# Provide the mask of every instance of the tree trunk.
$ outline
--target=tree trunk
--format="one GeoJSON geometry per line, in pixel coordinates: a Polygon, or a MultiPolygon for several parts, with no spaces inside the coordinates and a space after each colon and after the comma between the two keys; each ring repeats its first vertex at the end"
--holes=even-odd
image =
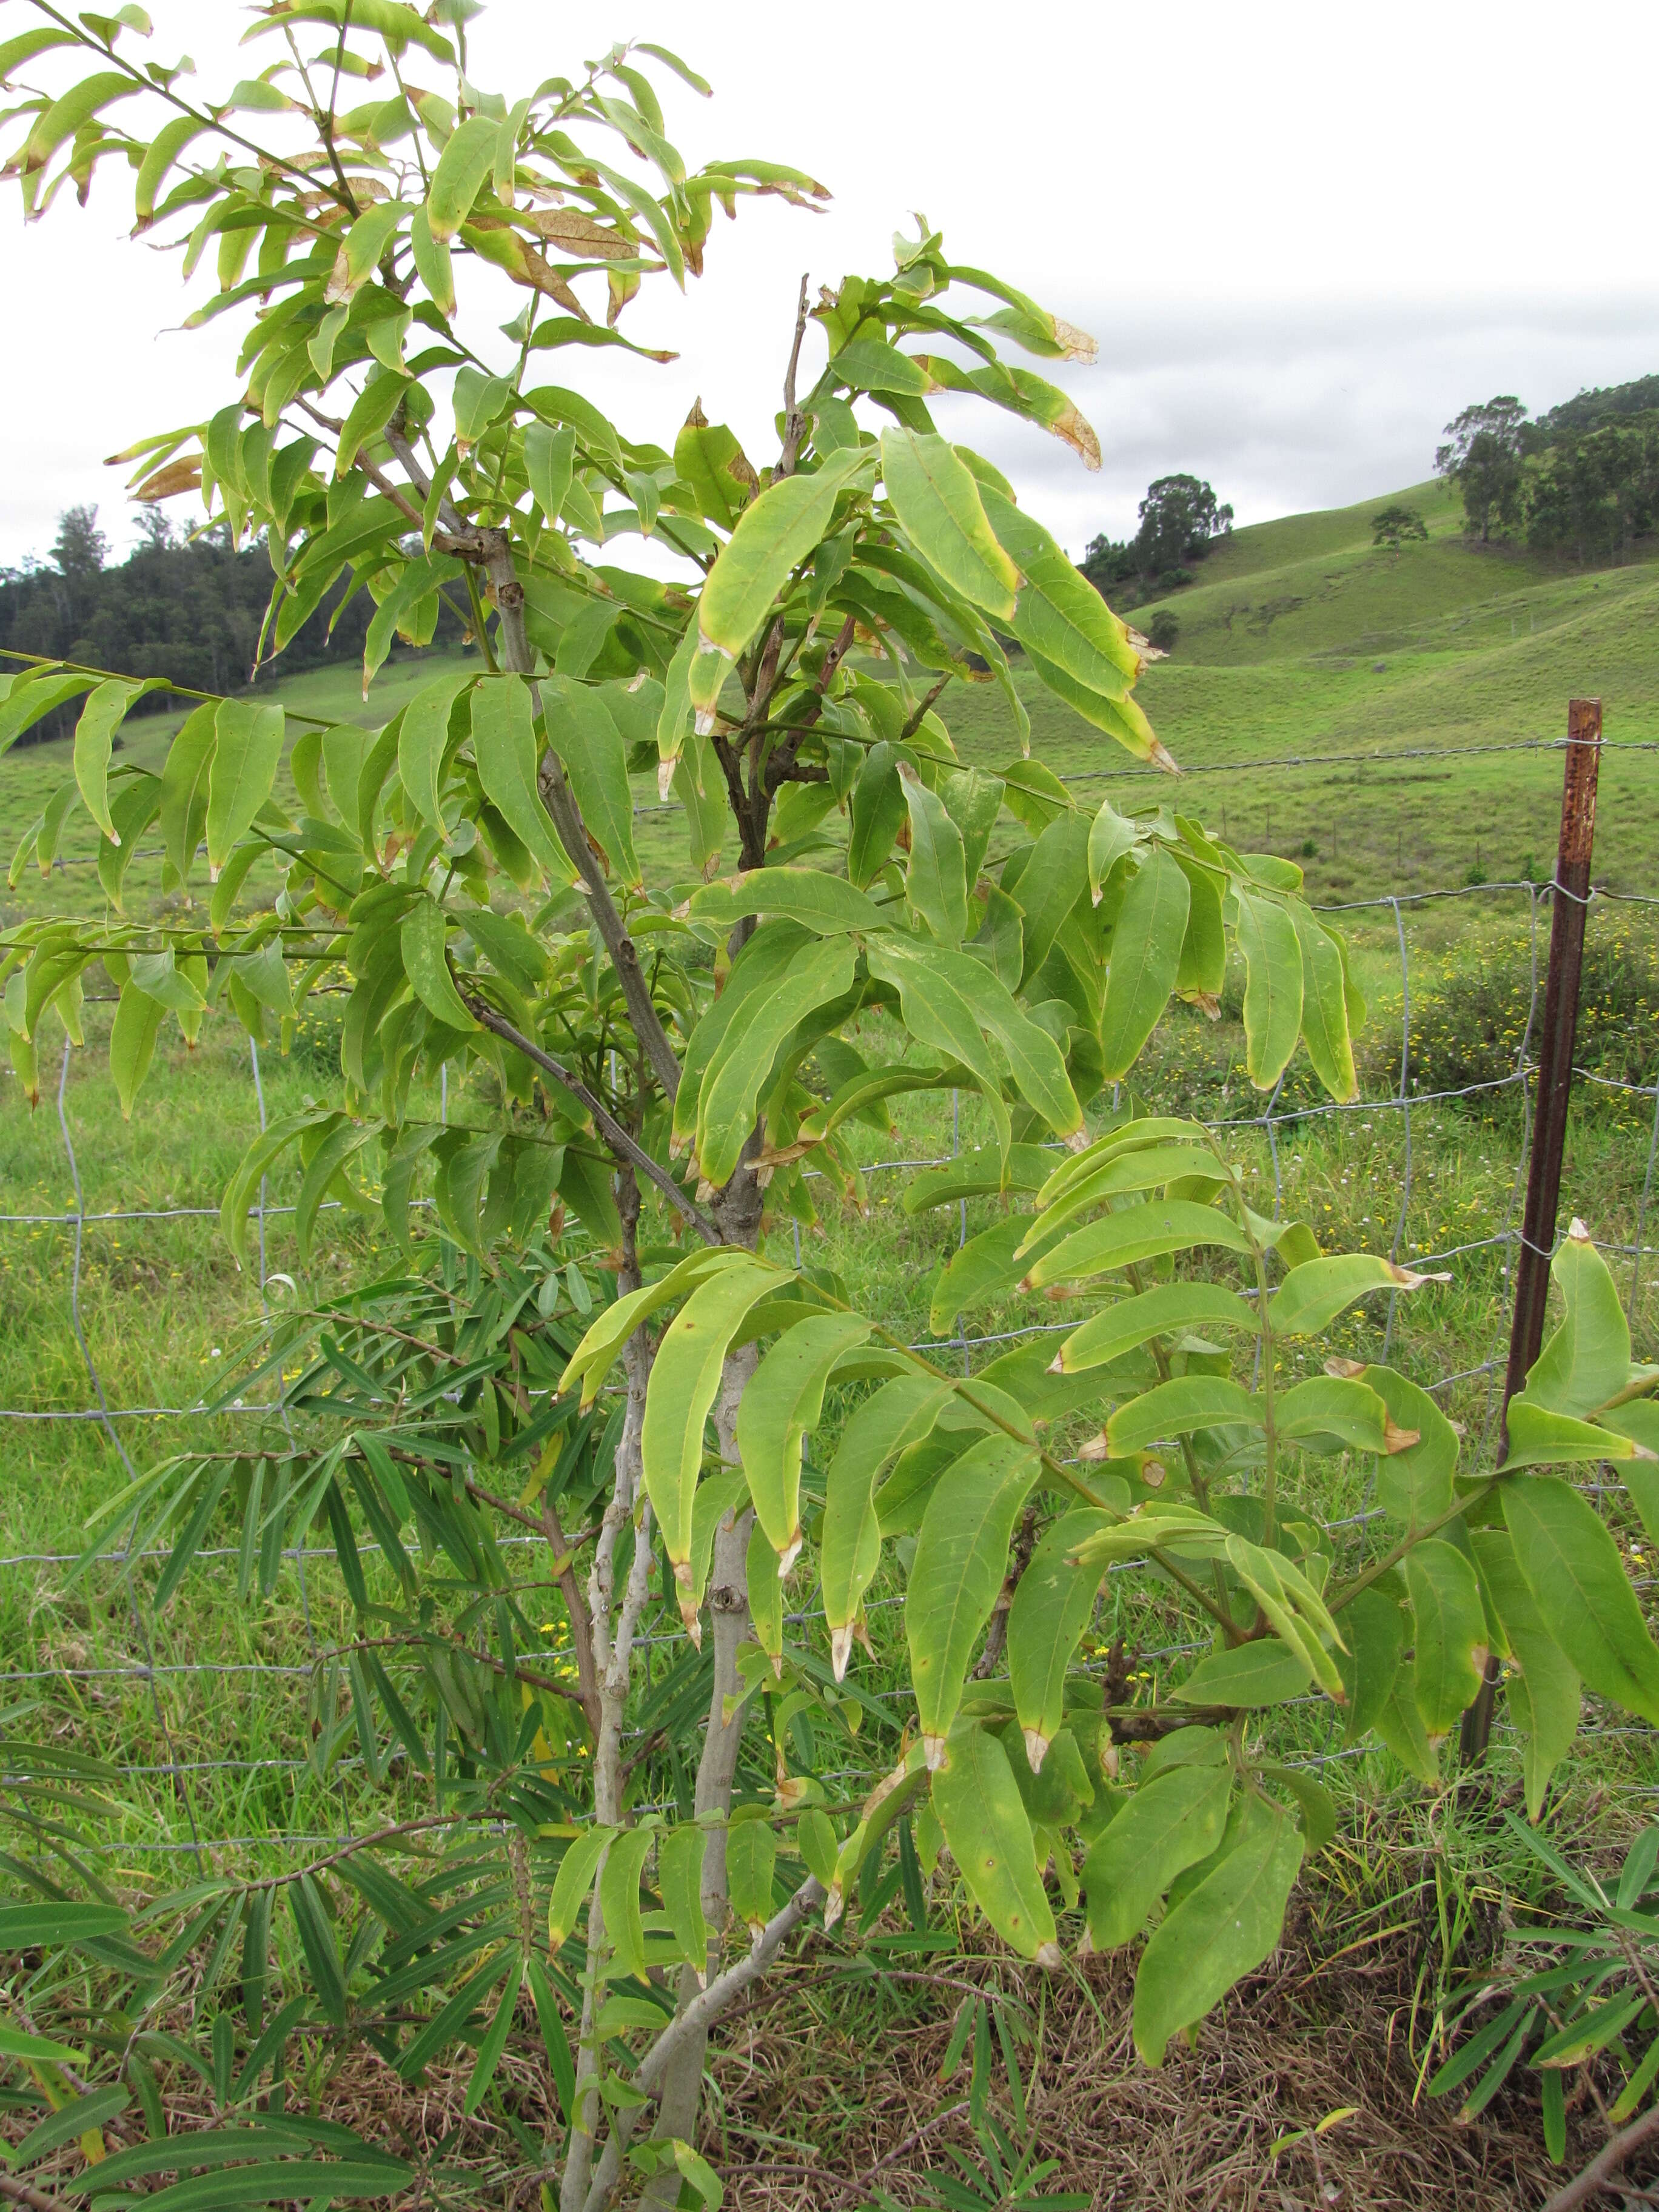
{"type": "MultiPolygon", "coordinates": [[[[709,1592],[714,1666],[709,1710],[696,1784],[696,1814],[729,1813],[747,1706],[738,1707],[727,1720],[726,1702],[741,1689],[737,1656],[750,1631],[746,1563],[754,1511],[749,1506],[722,1522],[715,1534],[709,1592]]],[[[659,2110],[653,2132],[659,2138],[694,2141],[708,2044],[707,2027],[693,2033],[669,2062],[661,2085],[659,2110]]],[[[710,1829],[703,1864],[701,1902],[710,1931],[708,1972],[716,1972],[727,1912],[726,1831],[723,1826],[710,1829]]],[[[749,1166],[741,1167],[714,1210],[725,1241],[753,1249],[758,1239],[763,1197],[749,1166]]],[[[726,1363],[714,1418],[722,1459],[736,1461],[735,1431],[741,1395],[759,1361],[752,1344],[732,1354],[726,1363]]],[[[641,2203],[662,2208],[677,2203],[680,2183],[678,2169],[670,2169],[647,2184],[641,2203]]],[[[699,1979],[690,1967],[683,1968],[677,1996],[681,2012],[699,1995],[699,1979]]]]}

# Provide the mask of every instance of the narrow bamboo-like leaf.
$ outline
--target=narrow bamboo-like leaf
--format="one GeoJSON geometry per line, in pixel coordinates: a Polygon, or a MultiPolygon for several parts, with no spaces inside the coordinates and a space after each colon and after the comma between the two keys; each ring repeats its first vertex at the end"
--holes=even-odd
{"type": "Polygon", "coordinates": [[[692,1515],[703,1449],[703,1425],[720,1384],[721,1366],[732,1335],[752,1305],[778,1282],[776,1272],[744,1256],[737,1256],[692,1292],[665,1334],[652,1369],[641,1435],[644,1480],[681,1593],[682,1607],[696,1605],[690,1595],[692,1515]]]}
{"type": "Polygon", "coordinates": [[[1650,1723],[1659,1724],[1659,1656],[1631,1588],[1616,1544],[1589,1501],[1559,1478],[1534,1476],[1504,1482],[1499,1494],[1520,1571],[1534,1598],[1544,1628],[1590,1688],[1650,1723]]]}
{"type": "Polygon", "coordinates": [[[318,1998],[327,2017],[337,2026],[345,2025],[349,2004],[347,1988],[331,1924],[313,1875],[304,1873],[288,1892],[290,1911],[318,1998]]]}
{"type": "Polygon", "coordinates": [[[1413,1690],[1431,1743],[1444,1736],[1477,1695],[1488,1650],[1485,1614],[1474,1570],[1460,1551],[1443,1540],[1431,1539],[1417,1544],[1406,1558],[1405,1567],[1415,1623],[1413,1690]]]}
{"type": "Polygon", "coordinates": [[[1013,616],[1019,573],[991,529],[975,478],[944,438],[898,428],[881,433],[882,471],[887,495],[909,540],[952,589],[989,614],[1005,622],[1013,616]]]}
{"type": "Polygon", "coordinates": [[[697,616],[704,642],[734,658],[746,652],[791,573],[827,535],[839,495],[868,464],[862,450],[855,448],[832,453],[815,471],[781,479],[745,507],[729,541],[721,550],[703,587],[697,616]]]}
{"type": "Polygon", "coordinates": [[[1233,1780],[1229,1766],[1205,1764],[1173,1766],[1143,1782],[1092,1846],[1085,1866],[1083,1881],[1091,1937],[1097,1950],[1113,1949],[1132,1940],[1139,1931],[1154,1904],[1182,1872],[1211,1856],[1221,1839],[1233,1780]]]}
{"type": "Polygon", "coordinates": [[[1237,1982],[1266,1959],[1279,1941],[1286,1905],[1303,1858],[1305,1840],[1286,1813],[1256,1800],[1245,1812],[1237,1840],[1212,1872],[1176,1905],[1150,1940],[1137,1973],[1133,2021],[1135,2049],[1147,2065],[1160,2065],[1170,2036],[1202,2018],[1237,1982]]]}
{"type": "Polygon", "coordinates": [[[1129,884],[1113,932],[1101,1031],[1105,1077],[1113,1081],[1127,1074],[1165,1007],[1176,983],[1192,897],[1185,873],[1162,846],[1153,845],[1129,884]]]}
{"type": "Polygon", "coordinates": [[[477,2112],[490,2086],[513,2026],[524,1973],[524,1960],[518,1957],[510,1967],[496,2011],[481,2044],[462,2102],[464,2113],[469,2116],[477,2112]]]}
{"type": "Polygon", "coordinates": [[[1078,1565],[1074,1556],[1081,1541],[1109,1524],[1111,1517],[1093,1509],[1079,1508],[1064,1516],[1044,1534],[1018,1582],[1009,1609],[1006,1641],[1015,1714],[1022,1729],[1027,1759],[1034,1773],[1041,1771],[1048,1747],[1063,1725],[1066,1673],[1092,1613],[1101,1573],[1078,1565]]]}
{"type": "Polygon", "coordinates": [[[743,1393],[736,1426],[736,1442],[759,1525],[781,1560],[792,1562],[801,1541],[799,1512],[800,1463],[803,1437],[819,1424],[825,1387],[833,1367],[843,1354],[867,1340],[872,1325],[856,1315],[824,1314],[809,1316],[785,1333],[766,1354],[743,1393]]]}
{"type": "Polygon", "coordinates": [[[205,825],[210,875],[216,876],[271,793],[283,740],[286,717],[279,706],[257,706],[238,700],[222,701],[215,717],[215,744],[208,770],[209,779],[205,825]]]}
{"type": "Polygon", "coordinates": [[[1271,1089],[1288,1063],[1301,1032],[1303,1016],[1303,968],[1301,947],[1294,923],[1284,908],[1270,899],[1241,890],[1237,894],[1237,938],[1248,969],[1243,1009],[1248,1074],[1257,1089],[1271,1089]]]}
{"type": "Polygon", "coordinates": [[[944,1756],[945,1738],[953,1723],[975,1647],[996,1602],[1005,1576],[1013,1522],[1037,1472],[1037,1454],[1006,1435],[993,1434],[969,1447],[936,1487],[923,1518],[907,1586],[905,1622],[920,1729],[930,1765],[944,1756]]]}
{"type": "Polygon", "coordinates": [[[1003,1746],[991,1732],[970,1722],[952,1732],[945,1765],[932,1775],[932,1801],[955,1859],[979,1908],[999,1935],[1020,1955],[1048,1967],[1060,1963],[1053,1914],[1043,1889],[1030,1823],[1003,1746]]]}

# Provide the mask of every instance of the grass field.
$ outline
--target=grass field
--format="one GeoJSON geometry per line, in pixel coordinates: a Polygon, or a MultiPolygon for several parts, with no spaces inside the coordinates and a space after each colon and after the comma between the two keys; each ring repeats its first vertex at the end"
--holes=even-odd
{"type": "MultiPolygon", "coordinates": [[[[1434,534],[1396,556],[1370,548],[1367,507],[1240,531],[1173,602],[1181,641],[1144,685],[1153,723],[1192,776],[1179,801],[1243,844],[1299,859],[1316,897],[1334,902],[1459,889],[1458,898],[1356,911],[1351,931],[1371,1012],[1361,1048],[1366,1109],[1317,1115],[1310,1078],[1292,1071],[1270,1132],[1244,1073],[1237,975],[1215,1025],[1175,1009],[1136,1079],[1151,1101],[1228,1121],[1261,1203],[1307,1218],[1325,1245],[1445,1257],[1452,1283],[1356,1317],[1342,1351],[1392,1358],[1422,1383],[1460,1376],[1441,1395],[1474,1458],[1491,1452],[1494,1375],[1508,1331],[1508,1269],[1525,1133],[1514,1069],[1544,939],[1525,890],[1467,889],[1468,875],[1548,877],[1561,769],[1553,752],[1462,757],[1452,748],[1559,735],[1570,695],[1600,692],[1610,739],[1659,741],[1659,567],[1571,574],[1518,553],[1466,548],[1439,488],[1413,491],[1434,534]],[[1298,770],[1254,765],[1288,756],[1363,750],[1376,759],[1298,770]],[[1408,1119],[1401,1111],[1401,936],[1409,958],[1408,1119]]],[[[195,1413],[261,1317],[261,1281],[237,1270],[210,1211],[260,1118],[246,1037],[227,1018],[211,1018],[194,1054],[170,1032],[130,1123],[122,1120],[101,1053],[109,1007],[88,1004],[87,1048],[70,1054],[62,1099],[88,1215],[173,1209],[171,1219],[90,1221],[80,1235],[64,1219],[0,1223],[0,1650],[15,1678],[11,1727],[118,1762],[97,1827],[120,1879],[144,1889],[195,1829],[211,1848],[249,1838],[278,1850],[419,1805],[396,1771],[376,1785],[316,1705],[309,1662],[348,1629],[345,1593],[325,1560],[290,1559],[270,1601],[238,1602],[234,1557],[203,1561],[156,1616],[155,1562],[75,1581],[64,1559],[127,1473],[101,1422],[11,1417],[82,1413],[95,1403],[71,1297],[109,1407],[151,1410],[116,1424],[126,1458],[142,1468],[166,1451],[275,1437],[268,1407],[195,1413]]],[[[1413,1897],[1432,1965],[1409,2000],[1412,2060],[1492,1873],[1452,1800],[1422,1810],[1383,1752],[1326,1766],[1345,1808],[1345,1839],[1308,1909],[1344,1929],[1413,1897]]],[[[869,1218],[831,1208],[805,1248],[887,1325],[924,1340],[934,1275],[989,1206],[908,1217],[901,1170],[872,1173],[869,1218]]],[[[1613,1084],[1651,1084],[1659,1072],[1659,908],[1603,902],[1592,907],[1581,1064],[1613,1084]]],[[[1639,1241],[1654,1099],[1579,1086],[1563,1200],[1613,1249],[1639,1241]]],[[[29,1113],[9,1073],[0,1078],[0,1191],[9,1216],[72,1213],[74,1187],[55,1103],[64,1038],[43,1041],[41,1103],[29,1113]]],[[[1603,763],[1596,882],[1629,894],[1659,893],[1654,755],[1637,750],[1603,763]]],[[[1619,1728],[1585,1738],[1565,1774],[1570,1825],[1595,1838],[1626,1830],[1659,1782],[1648,1735],[1619,1728]]],[[[389,1256],[377,1223],[333,1212],[307,1272],[278,1210],[265,1224],[265,1264],[313,1301],[389,1256]]],[[[325,999],[259,1066],[270,1117],[328,1091],[337,1071],[337,1012],[325,999]]],[[[1040,756],[1125,804],[1149,794],[1105,741],[1028,688],[1040,756]]],[[[985,1136],[973,1105],[906,1102],[890,1138],[861,1133],[869,1162],[938,1158],[985,1136]]],[[[296,678],[279,695],[301,713],[384,720],[433,670],[416,659],[392,664],[365,709],[350,671],[296,678]]],[[[84,823],[49,882],[31,869],[6,902],[6,915],[103,910],[84,823]]],[[[0,817],[15,836],[70,769],[61,744],[0,762],[0,817]]],[[[989,686],[963,695],[947,717],[965,757],[994,765],[1013,750],[1005,708],[989,686]]],[[[1318,1462],[1316,1505],[1356,1552],[1366,1540],[1366,1468],[1346,1459],[1318,1462]]],[[[858,2036],[836,2015],[837,2107],[811,2132],[854,2134],[869,2087],[858,2036]]],[[[721,2107],[781,2145],[803,2138],[756,2073],[721,2107]]],[[[1173,1620],[1156,1602],[1099,1622],[1102,1642],[1120,1625],[1155,1672],[1173,1620]]],[[[968,1316],[970,1338],[1053,1326],[1053,1306],[1016,1297],[968,1316]]],[[[668,816],[640,821],[645,865],[659,882],[680,872],[668,816]]],[[[1638,1358],[1659,1341],[1659,1262],[1650,1261],[1634,1307],[1638,1358]]],[[[1289,1722],[1285,1750],[1306,1758],[1341,1751],[1323,1712],[1289,1722]]],[[[129,725],[125,758],[156,766],[174,722],[161,716],[129,725]]],[[[131,913],[163,909],[158,863],[140,854],[128,878],[131,913]]],[[[890,1606],[868,1679],[878,1692],[898,1679],[880,1655],[898,1630],[890,1606]]],[[[1613,1504],[1639,1582],[1641,1545],[1613,1504]]],[[[969,1346],[975,1370],[1008,1344],[969,1346]]]]}

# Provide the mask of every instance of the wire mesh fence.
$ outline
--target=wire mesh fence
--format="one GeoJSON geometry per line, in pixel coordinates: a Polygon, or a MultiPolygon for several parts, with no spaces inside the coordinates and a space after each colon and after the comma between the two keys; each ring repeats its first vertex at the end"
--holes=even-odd
{"type": "MultiPolygon", "coordinates": [[[[1279,1217],[1298,1202],[1299,1151],[1317,1131],[1370,1137],[1376,1249],[1420,1270],[1461,1262],[1484,1267],[1489,1290],[1460,1360],[1437,1361],[1433,1334],[1410,1346],[1413,1377],[1462,1416],[1471,1456],[1492,1452],[1509,1320],[1508,1283],[1517,1249],[1543,963],[1540,932],[1554,887],[1520,881],[1389,895],[1322,909],[1370,933],[1373,963],[1393,966],[1399,1030],[1373,1029],[1364,1096],[1342,1103],[1300,1093],[1287,1078],[1259,1103],[1176,1062],[1160,1073],[1160,1106],[1178,1102],[1233,1144],[1261,1147],[1261,1209],[1279,1217]],[[1524,963],[1511,1028],[1491,1041],[1503,1064],[1458,1083],[1437,1082],[1425,1043],[1424,955],[1413,956],[1409,923],[1427,913],[1492,912],[1507,902],[1524,963]],[[1425,1167],[1422,1133],[1455,1109],[1503,1117],[1509,1151],[1486,1218],[1456,1226],[1432,1209],[1413,1224],[1425,1167]]],[[[87,1610],[112,1635],[118,1611],[125,1651],[95,1655],[63,1630],[59,1585],[76,1553],[19,1548],[0,1558],[0,1616],[18,1625],[7,1677],[13,1693],[39,1709],[19,1725],[79,1742],[117,1733],[116,1758],[97,1745],[128,1794],[109,1806],[108,1847],[140,1858],[204,1849],[313,1850],[374,1826],[384,1790],[414,1786],[407,1774],[372,1781],[331,1714],[319,1724],[319,1683],[331,1684],[338,1660],[327,1621],[314,1616],[312,1577],[328,1577],[331,1550],[297,1544],[285,1554],[295,1607],[278,1631],[250,1620],[232,1624],[237,1650],[179,1651],[177,1626],[162,1650],[145,1600],[146,1571],[160,1554],[122,1554],[89,1579],[87,1610]]],[[[88,1206],[70,1114],[74,1048],[65,1043],[56,1086],[56,1117],[71,1206],[0,1213],[0,1234],[59,1235],[68,1242],[64,1304],[84,1382],[80,1401],[0,1405],[0,1437],[70,1423],[101,1437],[111,1476],[131,1479],[155,1439],[191,1435],[204,1421],[257,1439],[289,1420],[282,1397],[182,1403],[112,1397],[82,1312],[88,1235],[198,1223],[210,1239],[217,1208],[196,1205],[88,1206]]],[[[1623,1279],[1632,1326],[1645,1331],[1644,1289],[1656,1277],[1648,1236],[1659,1142],[1659,1084],[1601,1067],[1578,1068],[1583,1099],[1620,1103],[1611,1144],[1633,1212],[1630,1234],[1597,1240],[1623,1279]]],[[[1074,1328],[1074,1319],[1034,1319],[970,1331],[960,1318],[952,1335],[918,1332],[913,1347],[971,1370],[1012,1344],[1074,1328]]],[[[1650,1733],[1587,1713],[1589,1757],[1617,1743],[1626,1787],[1659,1790],[1650,1733]]],[[[905,1176],[956,1158],[974,1133],[970,1101],[951,1098],[951,1149],[902,1147],[864,1164],[866,1182],[905,1176]]],[[[1336,1543],[1361,1552],[1378,1516],[1358,1472],[1326,1524],[1336,1543]]],[[[1310,1698],[1294,1758],[1316,1765],[1355,1755],[1335,1741],[1336,1711],[1310,1698]]],[[[295,1212],[261,1186],[256,1206],[260,1303],[268,1281],[268,1240],[295,1212]]],[[[1592,926],[1626,909],[1644,921],[1659,900],[1597,890],[1589,901],[1592,926]]],[[[1397,1294],[1387,1302],[1372,1356],[1399,1356],[1402,1311],[1397,1294]]],[[[648,1655],[684,1651],[671,1607],[642,1639],[648,1655]]],[[[249,1048],[250,1133],[267,1118],[258,1047],[249,1048]]],[[[1137,1654],[1137,1664],[1156,1670],[1196,1647],[1156,1642],[1137,1654]]],[[[1093,1666],[1122,1618],[1108,1590],[1093,1666]]],[[[199,1555],[209,1575],[239,1555],[225,1545],[199,1555]]],[[[1615,1514],[1621,1510],[1617,1485],[1588,1485],[1615,1514]]],[[[956,1243],[969,1233],[966,1201],[953,1217],[956,1243]]],[[[507,1535],[505,1547],[534,1549],[540,1538],[507,1535]]],[[[1632,1543],[1632,1574],[1643,1583],[1640,1543],[1632,1543]]],[[[337,1594],[329,1585],[324,1610],[335,1618],[337,1594]]],[[[810,1633],[812,1613],[790,1616],[810,1633]]]]}

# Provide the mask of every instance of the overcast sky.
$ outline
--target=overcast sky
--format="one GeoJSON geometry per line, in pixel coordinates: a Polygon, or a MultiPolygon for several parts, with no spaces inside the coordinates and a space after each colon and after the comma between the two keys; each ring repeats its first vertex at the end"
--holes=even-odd
{"type": "MultiPolygon", "coordinates": [[[[941,418],[1000,464],[1076,555],[1097,530],[1126,535],[1149,478],[1180,468],[1206,475],[1243,522],[1378,495],[1427,476],[1440,426],[1465,403],[1510,391],[1537,410],[1590,386],[1659,370],[1659,264],[1651,234],[1650,109],[1659,20],[1650,5],[1587,0],[1572,10],[1476,0],[1341,8],[1284,0],[1131,8],[1115,0],[1036,0],[1027,5],[842,0],[832,10],[730,0],[702,10],[656,0],[564,9],[538,0],[494,0],[472,31],[474,80],[512,94],[629,35],[672,45],[714,82],[714,101],[665,92],[670,131],[690,161],[749,155],[793,161],[836,194],[823,216],[750,202],[711,240],[708,273],[683,302],[661,279],[629,312],[634,337],[680,350],[669,369],[566,351],[556,374],[605,398],[626,432],[665,443],[696,394],[765,459],[799,279],[890,267],[890,234],[921,207],[957,258],[996,270],[1100,339],[1098,364],[1053,370],[1098,429],[1104,464],[1096,477],[1043,434],[983,410],[941,418]]],[[[131,177],[110,173],[83,211],[67,198],[25,232],[11,185],[0,191],[0,270],[9,325],[0,355],[0,563],[46,550],[60,507],[95,500],[118,550],[132,532],[108,453],[147,432],[201,417],[234,390],[228,332],[184,333],[177,262],[130,242],[131,177]]],[[[276,58],[274,44],[234,57],[240,13],[222,0],[151,0],[158,58],[193,53],[205,93],[276,58]]],[[[28,21],[27,0],[0,9],[8,35],[28,21]]]]}

